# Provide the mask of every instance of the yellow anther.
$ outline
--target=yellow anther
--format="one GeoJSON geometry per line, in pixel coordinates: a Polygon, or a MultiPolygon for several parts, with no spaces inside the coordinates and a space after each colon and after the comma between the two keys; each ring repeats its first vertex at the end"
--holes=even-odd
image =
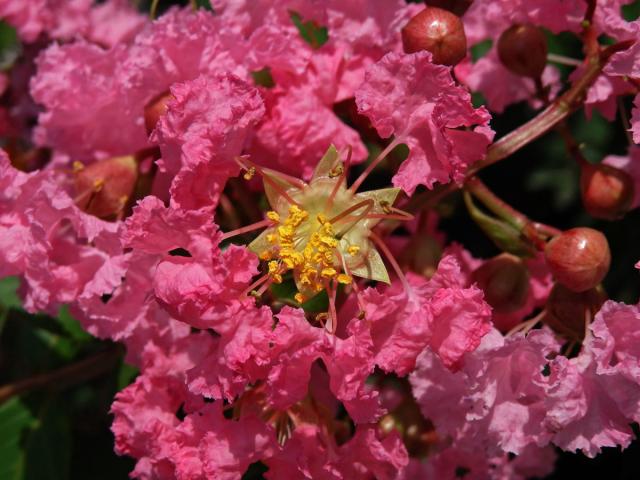
{"type": "Polygon", "coordinates": [[[279,268],[278,263],[277,261],[273,260],[268,262],[268,270],[270,274],[273,274],[277,272],[279,268]]]}
{"type": "Polygon", "coordinates": [[[352,283],[352,277],[346,274],[339,274],[337,277],[338,284],[339,283],[347,285],[352,283]]]}
{"type": "Polygon", "coordinates": [[[337,247],[338,243],[338,241],[334,238],[330,236],[324,236],[320,237],[321,242],[328,246],[329,247],[333,248],[337,247]]]}
{"type": "Polygon", "coordinates": [[[277,237],[275,234],[271,233],[266,235],[266,238],[269,243],[276,243],[277,239],[277,237]]]}
{"type": "Polygon", "coordinates": [[[84,164],[78,161],[74,161],[72,165],[73,173],[77,173],[83,170],[84,168],[84,164]]]}
{"type": "Polygon", "coordinates": [[[382,201],[381,200],[380,205],[382,209],[385,214],[390,214],[392,211],[390,204],[386,201],[382,201]]]}
{"type": "Polygon", "coordinates": [[[336,276],[337,272],[334,268],[330,267],[325,267],[327,268],[323,268],[321,272],[321,275],[326,278],[332,278],[336,276]]]}
{"type": "Polygon", "coordinates": [[[282,283],[283,280],[281,275],[279,274],[273,274],[272,277],[274,283],[278,284],[282,283]]]}
{"type": "Polygon", "coordinates": [[[248,181],[252,179],[256,172],[256,171],[255,167],[251,167],[244,173],[243,178],[248,181]]]}
{"type": "Polygon", "coordinates": [[[265,250],[259,253],[259,258],[264,261],[270,260],[272,258],[272,254],[269,250],[265,250]]]}
{"type": "Polygon", "coordinates": [[[99,192],[101,190],[105,183],[105,180],[102,178],[98,178],[94,180],[93,184],[93,188],[95,192],[99,192]]]}
{"type": "Polygon", "coordinates": [[[299,303],[303,303],[305,300],[305,296],[300,293],[299,292],[294,295],[294,299],[299,303]]]}
{"type": "Polygon", "coordinates": [[[347,248],[347,252],[351,255],[354,256],[358,254],[360,251],[360,247],[356,245],[351,245],[347,248]]]}
{"type": "Polygon", "coordinates": [[[277,212],[273,211],[268,211],[266,215],[268,219],[273,221],[274,222],[279,222],[280,220],[280,216],[277,212]]]}
{"type": "Polygon", "coordinates": [[[328,223],[328,219],[325,214],[321,213],[317,215],[317,221],[322,225],[324,225],[328,223]]]}
{"type": "Polygon", "coordinates": [[[338,164],[338,165],[329,171],[328,175],[330,178],[334,178],[339,176],[343,174],[344,170],[344,168],[342,164],[338,164]]]}

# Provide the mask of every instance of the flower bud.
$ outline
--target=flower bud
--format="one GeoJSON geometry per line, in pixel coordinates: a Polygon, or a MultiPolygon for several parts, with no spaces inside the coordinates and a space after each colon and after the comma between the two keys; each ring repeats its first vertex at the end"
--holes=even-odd
{"type": "Polygon", "coordinates": [[[609,269],[611,257],[608,243],[606,237],[600,232],[590,228],[580,227],[565,231],[550,240],[547,244],[545,250],[545,257],[549,267],[558,282],[575,292],[582,292],[597,286],[605,276],[609,269]]]}
{"type": "Polygon", "coordinates": [[[547,61],[547,42],[544,33],[538,28],[532,25],[514,25],[502,33],[498,40],[497,50],[500,60],[506,68],[517,75],[534,78],[539,78],[542,74],[545,68],[547,61]]]}
{"type": "Polygon", "coordinates": [[[582,341],[585,331],[585,322],[593,318],[607,298],[604,290],[600,287],[593,288],[582,292],[574,292],[560,284],[555,284],[549,296],[543,321],[557,333],[568,339],[582,341]]]}
{"type": "Polygon", "coordinates": [[[593,165],[587,164],[582,168],[580,181],[583,204],[587,212],[593,217],[608,220],[620,219],[631,207],[634,195],[634,182],[629,174],[617,168],[603,164],[593,165]]]}
{"type": "Polygon", "coordinates": [[[412,18],[402,30],[402,39],[404,51],[409,54],[424,50],[431,52],[433,56],[433,62],[437,64],[450,65],[455,65],[466,56],[466,37],[461,19],[449,11],[434,7],[427,7],[412,18]]]}
{"type": "Polygon", "coordinates": [[[163,92],[155,97],[146,104],[144,111],[144,117],[146,130],[148,135],[154,130],[159,119],[167,112],[167,102],[173,98],[169,92],[163,92]]]}
{"type": "Polygon", "coordinates": [[[425,5],[435,7],[447,10],[451,12],[460,17],[466,12],[473,3],[474,0],[425,0],[425,5]]]}
{"type": "Polygon", "coordinates": [[[529,272],[521,259],[511,254],[504,253],[487,261],[472,273],[471,278],[484,291],[485,299],[497,313],[509,313],[519,310],[525,303],[529,294],[529,272]]]}
{"type": "Polygon", "coordinates": [[[118,215],[123,209],[133,192],[138,175],[137,162],[133,156],[124,156],[101,160],[87,166],[76,164],[75,171],[76,202],[79,208],[99,218],[110,218],[118,215]]]}

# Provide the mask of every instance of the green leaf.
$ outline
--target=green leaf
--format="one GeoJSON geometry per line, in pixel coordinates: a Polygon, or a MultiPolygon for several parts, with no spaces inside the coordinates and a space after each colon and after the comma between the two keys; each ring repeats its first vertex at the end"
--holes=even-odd
{"type": "Polygon", "coordinates": [[[45,399],[41,404],[36,426],[29,433],[25,443],[25,471],[24,480],[65,480],[69,478],[69,472],[71,453],[70,422],[63,405],[53,399],[45,399]]]}
{"type": "Polygon", "coordinates": [[[74,340],[81,342],[92,340],[94,338],[83,329],[78,321],[71,314],[67,306],[62,306],[58,312],[57,321],[68,335],[74,340]]]}
{"type": "Polygon", "coordinates": [[[21,307],[21,303],[20,299],[17,294],[16,291],[19,286],[20,282],[18,277],[7,277],[0,280],[0,306],[6,308],[13,308],[11,307],[19,308],[21,307]]]}
{"type": "Polygon", "coordinates": [[[213,9],[211,5],[209,0],[195,0],[196,7],[199,9],[201,8],[205,10],[212,11],[213,11],[213,9]]]}
{"type": "Polygon", "coordinates": [[[257,86],[261,86],[267,88],[272,88],[276,85],[272,75],[269,67],[268,66],[259,70],[251,72],[251,75],[254,81],[257,86]]]}
{"type": "Polygon", "coordinates": [[[0,478],[8,480],[16,480],[24,478],[25,458],[25,452],[23,448],[23,437],[27,430],[31,428],[36,424],[36,420],[33,416],[30,411],[22,402],[20,398],[15,397],[0,405],[0,478]]]}
{"type": "Polygon", "coordinates": [[[22,49],[16,30],[4,21],[0,21],[0,70],[7,70],[11,68],[18,57],[21,55],[22,49]]]}
{"type": "Polygon", "coordinates": [[[319,25],[315,21],[311,20],[304,22],[300,14],[294,11],[290,11],[290,16],[294,24],[298,29],[303,39],[314,49],[318,49],[328,41],[328,29],[319,25]]]}
{"type": "Polygon", "coordinates": [[[535,248],[522,236],[520,231],[502,220],[499,220],[484,213],[474,204],[470,194],[465,191],[464,198],[467,209],[471,217],[474,221],[494,243],[502,251],[523,257],[529,257],[535,255],[535,248]]]}

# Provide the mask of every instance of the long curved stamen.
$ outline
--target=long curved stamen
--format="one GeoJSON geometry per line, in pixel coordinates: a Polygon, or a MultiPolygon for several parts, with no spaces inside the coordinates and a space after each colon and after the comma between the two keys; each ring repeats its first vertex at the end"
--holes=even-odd
{"type": "Polygon", "coordinates": [[[351,286],[355,293],[357,302],[361,312],[364,313],[365,309],[364,302],[359,288],[343,256],[338,249],[335,249],[335,252],[343,267],[344,273],[352,278],[351,286]]]}
{"type": "MultiPolygon", "coordinates": [[[[287,200],[290,204],[300,206],[300,204],[296,201],[289,195],[271,178],[271,174],[265,172],[263,168],[254,163],[247,159],[242,159],[239,157],[233,157],[236,162],[242,169],[249,170],[252,168],[263,177],[264,181],[270,185],[278,194],[287,200]]],[[[289,180],[283,177],[284,180],[288,181],[289,180]]],[[[297,188],[301,188],[296,185],[294,185],[297,188]]],[[[278,173],[277,175],[283,175],[278,173]]]]}
{"type": "Polygon", "coordinates": [[[262,276],[248,287],[241,293],[240,298],[244,298],[246,296],[256,288],[261,285],[265,282],[270,279],[271,275],[268,273],[262,276]]]}
{"type": "Polygon", "coordinates": [[[395,147],[402,142],[396,138],[374,159],[360,176],[356,180],[351,186],[350,191],[355,192],[377,165],[388,156],[388,155],[395,147]]]}
{"type": "MultiPolygon", "coordinates": [[[[329,318],[331,319],[331,323],[330,328],[326,329],[332,334],[336,334],[338,318],[337,320],[336,299],[337,289],[335,283],[330,281],[325,280],[324,284],[328,295],[329,303],[329,318]]],[[[325,329],[327,326],[325,323],[325,329]]]]}
{"type": "Polygon", "coordinates": [[[342,185],[345,181],[348,174],[348,170],[350,166],[352,155],[352,149],[349,145],[347,156],[343,168],[343,170],[330,195],[327,200],[327,209],[329,209],[332,205],[336,195],[338,191],[342,185]]]}
{"type": "Polygon", "coordinates": [[[258,229],[271,226],[273,223],[273,221],[269,219],[264,220],[260,221],[247,226],[243,227],[224,233],[221,239],[223,241],[229,238],[251,232],[258,229]]]}
{"type": "Polygon", "coordinates": [[[385,256],[402,284],[406,294],[410,296],[412,290],[401,268],[384,242],[374,233],[370,231],[369,237],[376,245],[385,256]]]}
{"type": "Polygon", "coordinates": [[[239,157],[235,156],[234,160],[242,169],[247,170],[254,168],[257,173],[263,177],[270,176],[277,177],[287,182],[294,187],[301,189],[307,185],[302,180],[287,174],[266,168],[262,167],[249,159],[245,157],[239,157]]]}
{"type": "MultiPolygon", "coordinates": [[[[333,224],[338,222],[349,215],[351,213],[363,207],[367,206],[366,212],[370,211],[374,207],[374,202],[371,198],[360,202],[346,209],[340,213],[329,219],[329,223],[333,224]]],[[[359,215],[356,217],[361,218],[362,215],[359,215]]]]}
{"type": "Polygon", "coordinates": [[[350,221],[347,225],[340,230],[336,235],[337,239],[343,236],[370,212],[374,208],[374,203],[372,199],[368,199],[355,205],[344,211],[330,220],[330,223],[335,223],[346,219],[350,221]],[[366,208],[359,214],[355,216],[349,216],[349,214],[364,206],[366,208]]]}

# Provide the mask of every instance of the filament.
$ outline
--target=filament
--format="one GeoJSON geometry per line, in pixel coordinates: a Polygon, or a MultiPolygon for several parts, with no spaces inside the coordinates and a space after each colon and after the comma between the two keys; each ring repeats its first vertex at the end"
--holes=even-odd
{"type": "Polygon", "coordinates": [[[244,234],[262,228],[270,226],[274,223],[270,220],[266,219],[261,221],[224,233],[221,240],[222,241],[235,236],[244,234]]]}
{"type": "Polygon", "coordinates": [[[398,139],[394,139],[369,165],[361,175],[355,181],[350,188],[351,192],[355,192],[377,165],[388,156],[388,155],[395,147],[401,143],[398,139]]]}

